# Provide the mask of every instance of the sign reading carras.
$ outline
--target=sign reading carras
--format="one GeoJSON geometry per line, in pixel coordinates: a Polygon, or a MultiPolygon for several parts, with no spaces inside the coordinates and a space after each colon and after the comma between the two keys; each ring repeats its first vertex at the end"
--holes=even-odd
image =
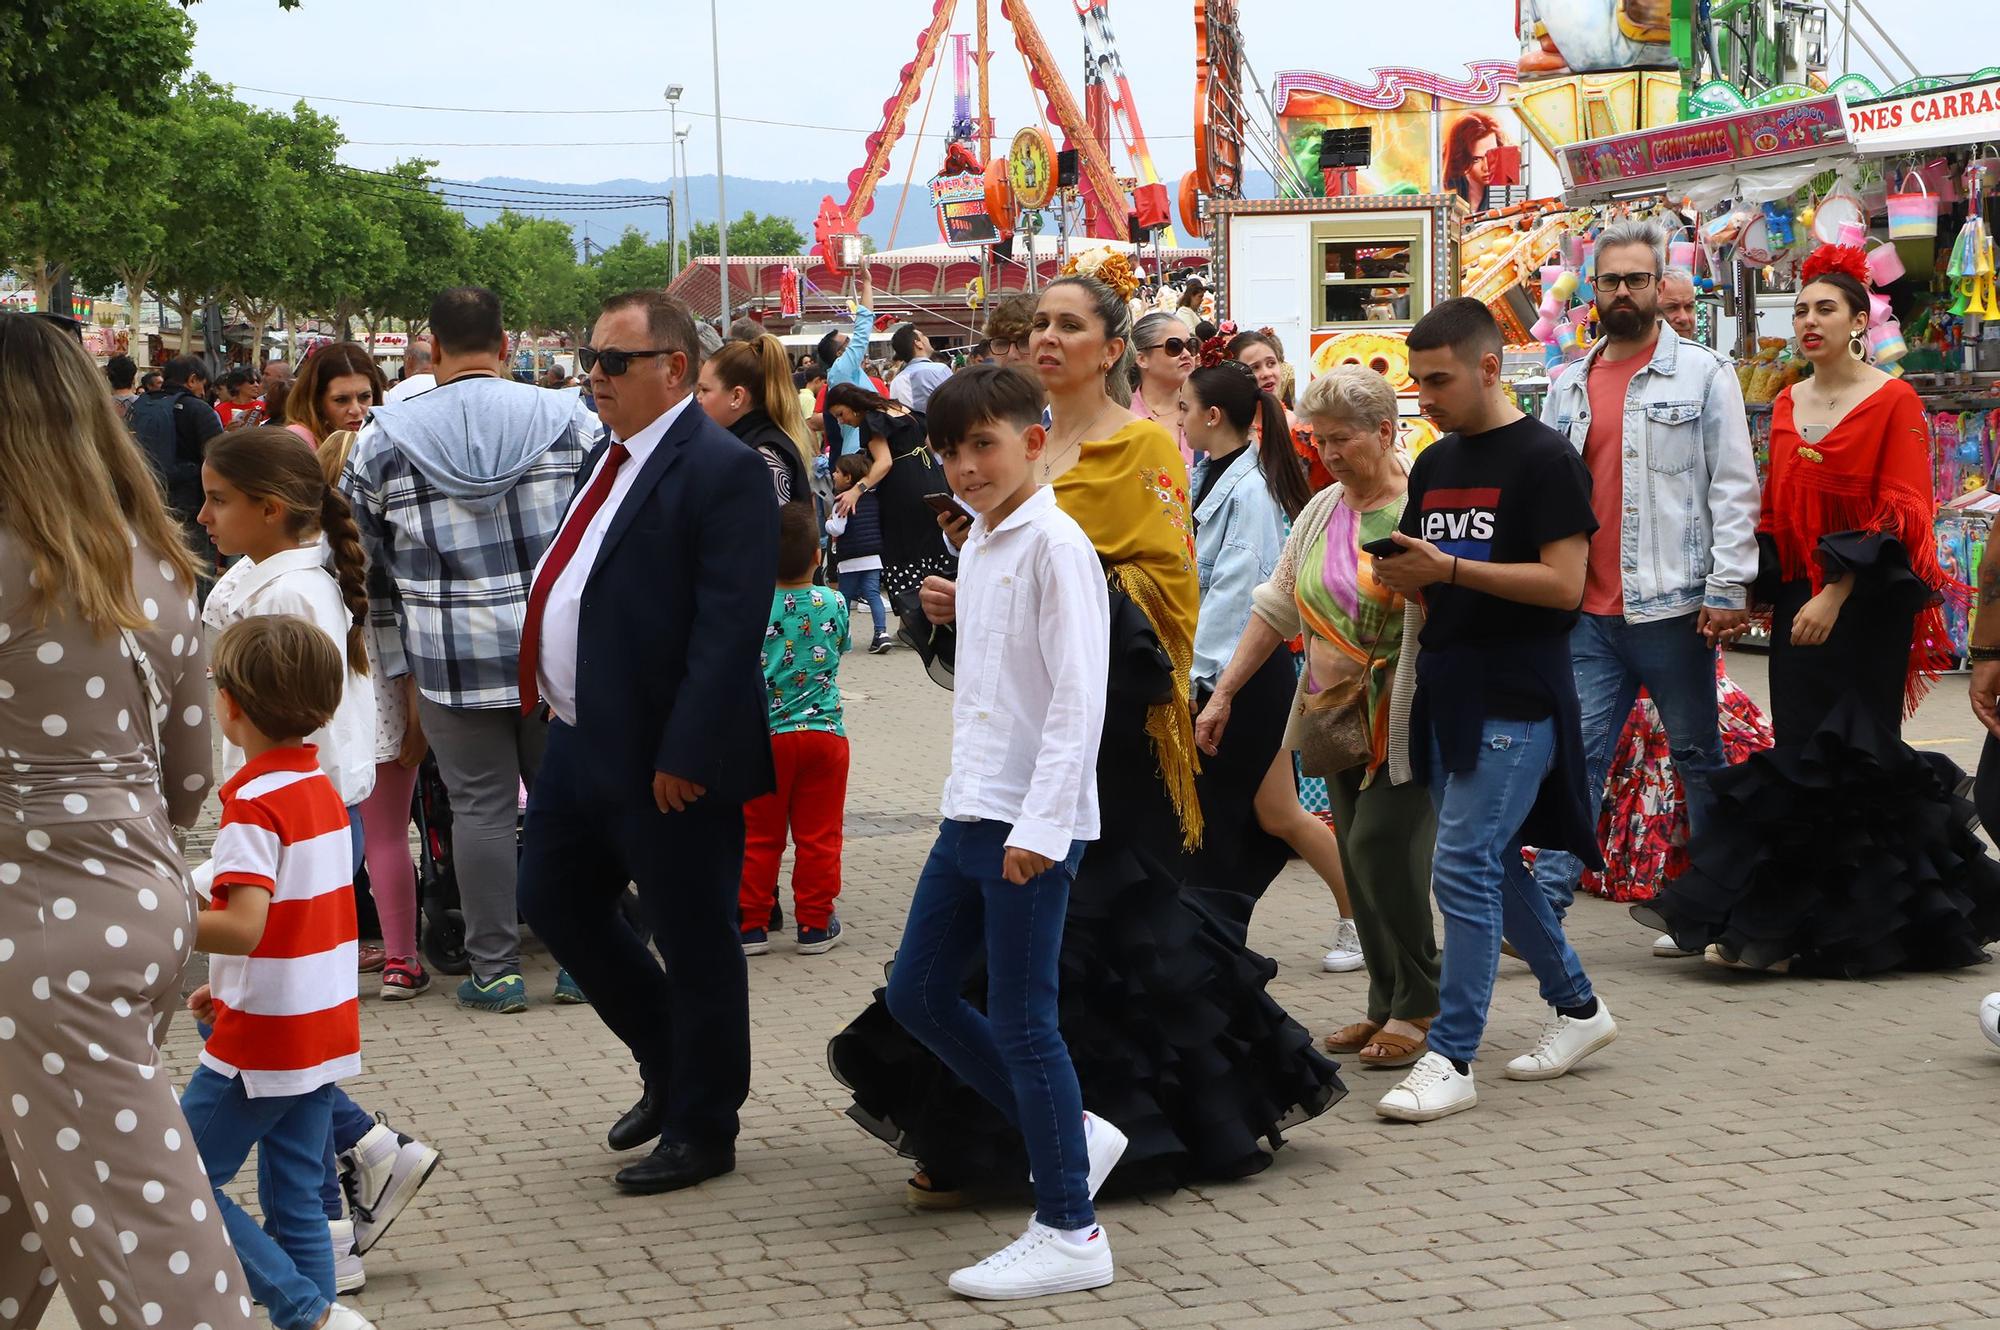
{"type": "Polygon", "coordinates": [[[1848,107],[1851,138],[1860,152],[1878,152],[2000,140],[2000,80],[1941,89],[1848,107]]]}

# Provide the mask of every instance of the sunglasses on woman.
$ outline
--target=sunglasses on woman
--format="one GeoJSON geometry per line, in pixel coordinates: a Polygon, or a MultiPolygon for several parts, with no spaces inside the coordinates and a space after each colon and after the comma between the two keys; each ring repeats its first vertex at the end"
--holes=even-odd
{"type": "Polygon", "coordinates": [[[578,364],[584,372],[589,372],[601,364],[604,373],[609,377],[619,377],[627,372],[633,360],[674,354],[673,349],[633,350],[606,349],[600,350],[586,346],[578,348],[577,355],[578,364]]]}
{"type": "Polygon", "coordinates": [[[1158,343],[1147,349],[1161,349],[1166,351],[1169,356],[1177,357],[1183,354],[1195,354],[1198,350],[1198,345],[1194,340],[1173,337],[1158,343]]]}

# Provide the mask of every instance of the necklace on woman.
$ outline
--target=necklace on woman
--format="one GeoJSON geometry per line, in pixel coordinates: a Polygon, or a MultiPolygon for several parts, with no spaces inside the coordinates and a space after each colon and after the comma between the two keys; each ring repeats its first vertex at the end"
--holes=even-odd
{"type": "Polygon", "coordinates": [[[1096,414],[1089,418],[1073,438],[1060,449],[1045,455],[1042,466],[1042,479],[1045,484],[1052,480],[1057,463],[1066,459],[1071,452],[1079,448],[1092,426],[1102,419],[1113,404],[1107,403],[1096,414]]]}

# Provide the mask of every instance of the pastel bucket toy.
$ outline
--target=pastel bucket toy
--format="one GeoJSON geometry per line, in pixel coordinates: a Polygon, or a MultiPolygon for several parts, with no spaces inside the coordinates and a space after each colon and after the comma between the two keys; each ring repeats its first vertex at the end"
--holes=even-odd
{"type": "Polygon", "coordinates": [[[1691,241],[1677,241],[1669,244],[1668,261],[1670,266],[1692,271],[1695,263],[1696,245],[1691,241]]]}
{"type": "Polygon", "coordinates": [[[1865,223],[1858,221],[1846,221],[1838,226],[1836,244],[1849,247],[1863,247],[1868,237],[1868,230],[1865,223]]]}
{"type": "Polygon", "coordinates": [[[1879,365],[1892,364],[1907,356],[1908,348],[1897,324],[1893,320],[1876,329],[1868,341],[1873,360],[1879,365]]]}
{"type": "Polygon", "coordinates": [[[1906,272],[1905,265],[1895,245],[1887,242],[1880,242],[1867,253],[1867,266],[1872,280],[1876,286],[1887,286],[1903,277],[1906,272]]]}
{"type": "Polygon", "coordinates": [[[1556,324],[1548,316],[1544,315],[1530,329],[1531,335],[1536,342],[1544,344],[1550,344],[1554,341],[1556,324]]]}
{"type": "Polygon", "coordinates": [[[1916,192],[1891,192],[1886,201],[1890,236],[1896,238],[1936,237],[1938,228],[1938,203],[1918,174],[1910,173],[1904,178],[1903,189],[1915,183],[1916,192]]]}

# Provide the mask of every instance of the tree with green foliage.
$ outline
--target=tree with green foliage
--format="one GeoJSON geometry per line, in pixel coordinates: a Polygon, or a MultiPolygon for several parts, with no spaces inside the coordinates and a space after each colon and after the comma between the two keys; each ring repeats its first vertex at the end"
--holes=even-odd
{"type": "MultiPolygon", "coordinates": [[[[730,223],[728,237],[730,255],[749,256],[795,255],[802,253],[807,237],[790,219],[774,215],[760,217],[754,212],[746,212],[742,217],[730,223]]],[[[715,256],[719,254],[717,229],[714,223],[698,223],[691,228],[691,251],[694,256],[715,256]]]]}
{"type": "Polygon", "coordinates": [[[432,301],[440,291],[464,283],[471,252],[469,228],[462,214],[447,205],[432,187],[431,172],[437,163],[415,160],[395,163],[371,189],[380,196],[381,221],[396,233],[401,243],[400,261],[367,292],[371,335],[379,318],[402,320],[413,337],[423,330],[432,301]]]}
{"type": "Polygon", "coordinates": [[[508,327],[538,332],[580,330],[594,310],[585,268],[579,263],[570,226],[555,219],[535,218],[507,209],[497,218],[472,232],[469,272],[473,280],[500,295],[508,327]]]}
{"type": "Polygon", "coordinates": [[[598,301],[625,291],[665,287],[670,280],[672,265],[668,242],[648,242],[636,227],[628,226],[616,244],[601,251],[588,262],[591,295],[598,301]]]}
{"type": "Polygon", "coordinates": [[[176,7],[161,0],[0,0],[0,198],[11,204],[64,197],[89,173],[89,160],[135,120],[164,111],[170,87],[188,66],[192,45],[192,24],[176,7]]]}

